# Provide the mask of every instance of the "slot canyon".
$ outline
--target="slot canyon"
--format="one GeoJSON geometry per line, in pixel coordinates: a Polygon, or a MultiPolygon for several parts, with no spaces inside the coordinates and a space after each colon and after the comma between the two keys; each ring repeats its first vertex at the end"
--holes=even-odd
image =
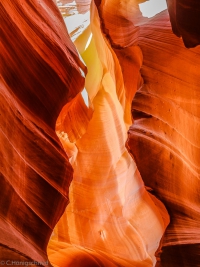
{"type": "Polygon", "coordinates": [[[0,0],[0,55],[0,149],[0,266],[103,267],[200,267],[200,2],[196,0],[166,0],[166,8],[150,16],[143,14],[141,7],[154,1],[136,0],[0,0]]]}

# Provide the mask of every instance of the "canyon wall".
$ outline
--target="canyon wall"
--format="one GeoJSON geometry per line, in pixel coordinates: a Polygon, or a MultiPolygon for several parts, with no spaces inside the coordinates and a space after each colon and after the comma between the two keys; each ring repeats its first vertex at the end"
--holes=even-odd
{"type": "Polygon", "coordinates": [[[186,49],[181,39],[177,38],[172,32],[167,12],[165,11],[150,20],[149,24],[144,25],[140,29],[140,35],[138,42],[144,57],[141,73],[144,80],[144,84],[137,92],[133,100],[132,107],[132,113],[134,122],[129,131],[129,135],[127,146],[130,152],[134,157],[139,170],[146,186],[148,186],[153,194],[159,198],[166,206],[170,216],[170,223],[164,236],[162,242],[161,266],[186,266],[191,267],[200,265],[200,232],[199,227],[200,223],[199,208],[200,198],[199,194],[200,182],[200,170],[199,166],[200,160],[200,91],[199,87],[200,81],[200,47],[190,49],[186,49]]]}
{"type": "Polygon", "coordinates": [[[0,259],[4,261],[9,260],[21,260],[43,262],[47,261],[46,248],[53,229],[68,203],[68,189],[72,179],[73,171],[66,154],[55,132],[55,126],[56,120],[64,104],[77,95],[84,85],[84,78],[81,73],[80,67],[86,72],[85,66],[80,61],[74,46],[71,42],[61,15],[54,3],[50,1],[6,1],[1,1],[1,61],[0,118],[1,126],[0,130],[1,158],[0,162],[1,178],[0,215],[0,259]]]}
{"type": "Polygon", "coordinates": [[[124,1],[102,0],[91,2],[78,0],[73,2],[65,0],[55,1],[3,0],[1,4],[1,56],[0,119],[1,169],[0,224],[0,258],[4,264],[6,260],[40,262],[44,265],[63,266],[92,266],[191,267],[200,266],[199,194],[200,130],[200,88],[200,49],[198,45],[200,41],[199,19],[200,5],[197,1],[167,0],[169,13],[164,11],[150,19],[142,17],[138,4],[144,2],[139,0],[124,1]]]}

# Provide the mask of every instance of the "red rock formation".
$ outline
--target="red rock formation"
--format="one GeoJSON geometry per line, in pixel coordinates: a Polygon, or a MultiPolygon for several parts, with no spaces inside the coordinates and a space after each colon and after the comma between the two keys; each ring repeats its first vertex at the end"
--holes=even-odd
{"type": "MultiPolygon", "coordinates": [[[[102,20],[102,29],[110,41],[117,55],[119,54],[115,47],[119,47],[119,51],[123,54],[124,48],[136,42],[142,50],[144,61],[142,69],[142,76],[144,80],[144,84],[136,94],[133,103],[133,117],[135,121],[129,132],[129,139],[127,146],[135,159],[146,185],[155,190],[154,194],[165,203],[170,212],[172,221],[164,237],[163,242],[162,266],[196,266],[200,264],[199,253],[199,198],[197,193],[199,189],[199,132],[199,91],[198,87],[200,79],[199,68],[199,48],[192,50],[187,50],[180,39],[176,38],[172,33],[167,12],[163,12],[152,19],[145,21],[138,16],[140,23],[121,12],[127,10],[131,13],[128,2],[125,9],[120,2],[120,8],[114,13],[119,28],[128,27],[124,35],[119,31],[115,31],[115,21],[112,17],[112,1],[99,3],[99,9],[102,20]],[[187,172],[187,181],[194,183],[188,190],[184,180],[187,172]],[[192,132],[184,126],[191,123],[192,127],[192,132]],[[131,22],[140,26],[134,29],[133,24],[131,29],[131,22]],[[191,253],[186,254],[187,248],[191,253]],[[167,154],[170,154],[168,163],[167,154]],[[132,32],[129,36],[127,32],[132,32]]],[[[198,44],[199,35],[197,29],[198,22],[193,29],[191,25],[198,16],[191,21],[185,20],[182,30],[185,46],[194,46],[198,44]],[[191,36],[196,31],[196,39],[191,36]]],[[[120,63],[122,67],[126,59],[121,57],[120,63]]],[[[128,59],[135,54],[129,51],[128,59]]]]}
{"type": "MultiPolygon", "coordinates": [[[[90,258],[98,251],[97,258],[103,266],[151,266],[155,265],[155,253],[168,221],[167,213],[163,205],[155,198],[147,193],[134,161],[128,153],[125,147],[128,129],[131,124],[130,109],[132,99],[137,88],[142,83],[139,71],[142,61],[142,55],[140,49],[132,44],[121,51],[117,47],[118,58],[106,37],[102,32],[101,27],[99,13],[94,3],[91,5],[91,24],[89,30],[93,36],[89,45],[79,43],[86,39],[84,35],[90,36],[87,31],[82,34],[82,38],[77,38],[75,42],[88,68],[88,74],[85,85],[90,102],[89,109],[93,110],[92,117],[87,120],[81,118],[83,128],[76,118],[69,126],[68,118],[65,114],[69,104],[62,110],[57,122],[57,131],[63,145],[70,158],[74,171],[73,181],[70,190],[70,198],[71,202],[56,227],[49,245],[49,258],[54,265],[59,266],[72,263],[74,267],[80,265],[73,259],[77,256],[77,261],[83,258],[86,265],[90,264],[83,251],[92,251],[90,258]],[[85,131],[75,136],[76,129],[83,129],[86,122],[85,131]],[[67,249],[70,243],[73,245],[71,249],[67,249]],[[126,66],[129,66],[129,72],[125,71],[126,66]],[[129,78],[128,73],[134,76],[129,78]],[[103,254],[103,259],[99,256],[103,254]]],[[[77,99],[77,104],[72,111],[83,118],[84,111],[81,115],[78,103],[82,105],[81,99],[77,99]]]]}
{"type": "Polygon", "coordinates": [[[72,170],[67,157],[55,133],[55,123],[62,106],[76,95],[83,88],[84,80],[79,69],[84,67],[80,61],[76,51],[68,36],[65,25],[59,11],[53,2],[46,0],[41,1],[3,0],[0,5],[1,9],[1,58],[0,121],[1,125],[0,132],[1,156],[0,163],[1,177],[0,216],[0,260],[19,260],[23,259],[43,262],[47,261],[46,248],[50,236],[55,225],[62,214],[68,202],[68,188],[72,178],[72,170]]]}
{"type": "MultiPolygon", "coordinates": [[[[184,47],[182,40],[172,34],[167,11],[149,20],[142,18],[138,5],[142,0],[121,1],[105,0],[93,2],[91,8],[91,25],[82,21],[81,26],[72,28],[70,34],[89,71],[85,81],[89,102],[89,108],[84,102],[80,92],[84,86],[84,77],[85,68],[68,36],[63,20],[54,3],[48,0],[3,0],[0,5],[1,9],[2,44],[0,107],[1,178],[0,217],[0,260],[7,260],[47,262],[46,248],[51,234],[51,239],[48,245],[48,255],[54,266],[103,266],[107,267],[124,266],[149,267],[155,265],[155,253],[168,222],[168,214],[159,199],[165,204],[171,217],[171,221],[165,233],[156,256],[160,260],[157,265],[163,267],[193,267],[200,266],[199,242],[200,238],[199,225],[199,120],[199,75],[200,51],[199,47],[189,50],[184,47]],[[134,159],[129,154],[125,147],[128,129],[132,123],[130,110],[133,97],[132,112],[134,122],[129,131],[127,147],[134,159]],[[73,181],[70,188],[70,203],[68,207],[68,191],[74,167],[73,181]],[[143,180],[151,193],[147,192],[143,180]],[[55,129],[60,139],[55,135],[55,129]]],[[[187,47],[193,47],[199,43],[199,38],[197,25],[199,4],[195,1],[168,1],[169,11],[174,32],[182,37],[187,47]]],[[[74,1],[53,1],[72,5],[59,7],[65,17],[73,12],[83,15],[89,11],[89,1],[74,1]]]]}
{"type": "Polygon", "coordinates": [[[200,171],[199,167],[200,159],[200,104],[199,100],[200,94],[199,84],[200,80],[200,47],[188,50],[184,46],[181,39],[172,34],[167,12],[165,11],[153,18],[145,25],[140,28],[140,37],[138,43],[142,51],[144,59],[141,73],[144,80],[144,85],[137,91],[132,104],[132,111],[134,122],[129,131],[129,139],[127,144],[136,161],[139,170],[146,185],[153,189],[152,193],[156,195],[166,206],[170,215],[170,223],[163,238],[161,260],[161,266],[165,267],[174,266],[185,266],[189,267],[196,266],[200,266],[200,232],[199,228],[200,222],[200,212],[199,207],[200,199],[199,195],[200,183],[200,171]]]}
{"type": "Polygon", "coordinates": [[[182,37],[184,42],[185,46],[189,48],[194,47],[200,44],[200,27],[199,29],[200,21],[200,2],[197,0],[189,1],[191,0],[165,0],[167,1],[169,13],[173,31],[177,36],[182,37]]]}

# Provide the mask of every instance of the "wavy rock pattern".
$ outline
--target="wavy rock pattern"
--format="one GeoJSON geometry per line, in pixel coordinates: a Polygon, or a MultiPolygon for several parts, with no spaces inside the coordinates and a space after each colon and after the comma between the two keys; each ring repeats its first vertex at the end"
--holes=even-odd
{"type": "Polygon", "coordinates": [[[132,104],[132,114],[134,119],[134,123],[129,130],[129,135],[128,146],[135,159],[140,172],[146,185],[153,189],[153,193],[163,201],[169,211],[170,217],[170,223],[167,229],[162,242],[161,267],[176,266],[200,266],[200,233],[199,229],[200,221],[200,211],[199,207],[200,199],[199,195],[200,183],[200,170],[199,166],[200,158],[200,91],[199,87],[200,77],[199,67],[200,63],[200,47],[188,50],[184,46],[181,39],[176,38],[172,33],[167,12],[162,12],[145,25],[140,28],[140,37],[138,43],[142,51],[144,59],[141,73],[144,80],[144,85],[137,91],[132,104]]]}
{"type": "MultiPolygon", "coordinates": [[[[81,260],[85,262],[81,264],[96,266],[147,266],[155,266],[155,252],[169,219],[164,206],[155,198],[147,192],[136,166],[125,147],[127,136],[127,131],[131,124],[130,105],[134,94],[141,79],[139,72],[142,61],[142,55],[138,47],[131,47],[118,52],[118,58],[103,33],[102,35],[99,15],[96,5],[92,2],[91,11],[91,22],[90,29],[92,36],[89,46],[79,42],[88,38],[76,39],[76,44],[88,68],[88,76],[86,76],[86,88],[90,102],[89,110],[92,114],[88,121],[80,120],[87,124],[82,135],[71,137],[71,133],[81,126],[77,119],[69,126],[68,119],[65,120],[65,113],[68,109],[67,105],[61,113],[57,122],[57,132],[69,157],[74,170],[73,180],[70,189],[70,203],[55,229],[49,247],[49,256],[52,263],[57,266],[68,265],[79,266],[81,260]],[[123,72],[125,64],[129,65],[132,59],[135,64],[130,68],[130,72],[134,77],[129,78],[128,73],[123,72]],[[123,62],[122,56],[133,54],[123,62]],[[80,248],[69,247],[68,243],[80,248]]],[[[80,114],[78,106],[73,108],[75,114],[80,114]]],[[[88,36],[87,29],[84,35],[88,36]]]]}
{"type": "Polygon", "coordinates": [[[200,27],[199,29],[200,21],[200,2],[196,0],[197,1],[183,0],[165,0],[167,1],[169,13],[173,31],[176,35],[183,38],[184,43],[186,47],[191,48],[196,46],[200,44],[200,27]]]}
{"type": "MultiPolygon", "coordinates": [[[[0,260],[37,261],[50,265],[46,252],[47,244],[49,259],[55,267],[68,266],[103,266],[107,267],[126,266],[196,267],[200,266],[199,197],[199,124],[200,120],[199,99],[199,78],[200,48],[187,50],[179,39],[172,34],[168,15],[166,11],[151,19],[143,18],[137,5],[144,0],[119,1],[107,0],[97,0],[90,5],[90,1],[48,0],[2,0],[0,5],[2,42],[1,47],[2,59],[1,63],[0,112],[1,122],[0,135],[1,151],[0,170],[2,190],[0,200],[0,260]],[[88,73],[69,37],[62,18],[55,4],[57,3],[68,26],[68,31],[88,69],[88,73]],[[158,198],[165,204],[170,215],[170,223],[164,235],[165,229],[169,222],[168,212],[158,198]],[[132,158],[125,147],[129,128],[127,146],[132,158]],[[89,103],[82,97],[85,82],[84,92],[89,103]],[[132,109],[133,125],[130,110],[133,97],[132,109]],[[91,10],[91,24],[88,15],[91,10]],[[69,197],[71,203],[67,206],[69,197]],[[74,170],[73,181],[70,186],[74,170]]],[[[198,23],[199,19],[199,4],[195,1],[167,0],[173,32],[182,37],[186,47],[193,47],[200,43],[198,23]]]]}
{"type": "Polygon", "coordinates": [[[1,185],[0,208],[0,260],[32,260],[40,262],[47,262],[46,248],[50,236],[55,225],[62,214],[68,202],[68,188],[72,178],[72,168],[58,138],[55,133],[55,122],[64,104],[75,96],[84,87],[84,79],[81,74],[80,68],[86,69],[80,61],[74,46],[71,42],[64,23],[59,11],[54,3],[50,1],[24,1],[18,0],[14,1],[4,0],[0,3],[1,11],[1,58],[0,121],[1,125],[0,132],[1,156],[0,165],[1,185]]]}

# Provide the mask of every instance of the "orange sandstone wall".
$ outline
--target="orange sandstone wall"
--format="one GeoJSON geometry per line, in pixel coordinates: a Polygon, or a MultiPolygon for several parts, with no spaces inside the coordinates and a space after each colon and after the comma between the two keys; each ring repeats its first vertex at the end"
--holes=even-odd
{"type": "Polygon", "coordinates": [[[120,266],[149,267],[153,266],[166,267],[193,267],[200,266],[199,195],[199,140],[200,112],[199,108],[200,58],[200,48],[185,49],[199,44],[199,5],[197,1],[167,0],[170,18],[166,10],[152,19],[143,18],[137,5],[143,0],[120,1],[106,0],[92,2],[86,1],[14,0],[2,0],[0,5],[2,41],[1,45],[0,118],[0,137],[1,151],[0,166],[1,184],[0,207],[0,260],[36,261],[51,264],[57,267],[66,266],[80,267],[97,266],[113,267],[120,266]],[[60,9],[65,19],[73,16],[80,21],[80,25],[71,27],[68,34],[62,17],[56,6],[56,2],[61,4],[60,9]],[[80,93],[84,89],[88,98],[88,107],[80,93]],[[182,36],[183,41],[172,34],[172,28],[176,35],[182,36]],[[80,53],[84,63],[80,59],[74,43],[80,53]],[[91,18],[84,16],[90,11],[91,18]],[[48,243],[48,257],[46,252],[48,243]]]}
{"type": "Polygon", "coordinates": [[[167,207],[170,217],[170,223],[166,231],[162,241],[161,266],[167,267],[170,266],[176,267],[183,266],[191,267],[200,266],[200,209],[199,211],[200,197],[199,193],[200,187],[200,112],[200,47],[189,49],[185,48],[182,40],[173,35],[167,12],[165,11],[153,18],[145,25],[140,28],[140,36],[138,40],[138,44],[142,51],[143,55],[143,65],[141,69],[141,73],[144,80],[144,84],[137,92],[133,100],[132,107],[132,113],[134,122],[129,131],[129,135],[127,146],[130,152],[134,157],[139,170],[146,185],[151,188],[151,192],[160,199],[167,207]]]}
{"type": "Polygon", "coordinates": [[[1,49],[0,116],[0,142],[1,146],[0,159],[1,190],[0,201],[0,260],[18,260],[22,259],[46,262],[47,258],[46,249],[50,236],[55,225],[62,214],[68,202],[68,188],[72,178],[73,170],[55,132],[55,123],[62,106],[71,99],[83,88],[84,81],[79,68],[85,68],[79,59],[76,51],[67,33],[65,25],[59,11],[54,3],[50,1],[26,1],[18,0],[14,1],[4,0],[0,3],[1,13],[1,49]]]}
{"type": "MultiPolygon", "coordinates": [[[[113,20],[105,26],[111,6],[104,8],[104,3],[91,3],[91,22],[89,28],[78,37],[75,42],[88,69],[85,86],[88,94],[89,102],[89,108],[80,109],[84,102],[79,98],[73,108],[74,114],[78,114],[70,125],[67,113],[69,105],[64,107],[57,120],[57,133],[70,159],[74,172],[73,180],[70,189],[70,203],[54,230],[49,246],[49,257],[52,263],[57,266],[80,266],[84,265],[99,266],[155,266],[156,262],[155,253],[159,245],[160,240],[169,221],[167,212],[163,204],[157,199],[149,194],[145,187],[133,158],[129,154],[125,146],[127,138],[127,132],[131,124],[131,105],[132,99],[138,87],[143,83],[139,72],[142,64],[142,54],[139,46],[134,46],[132,39],[126,47],[112,43],[105,32],[108,28],[113,26],[113,20]],[[81,43],[87,36],[92,36],[89,45],[81,43]],[[79,118],[84,118],[87,109],[91,115],[87,120],[79,118]],[[75,134],[77,129],[82,129],[78,135],[75,134]]],[[[134,31],[135,27],[130,21],[130,31],[134,31]]],[[[118,22],[123,26],[123,19],[118,22]]],[[[138,7],[135,12],[139,12],[138,7]]]]}
{"type": "Polygon", "coordinates": [[[177,36],[182,37],[184,44],[187,48],[190,48],[195,47],[200,44],[200,27],[199,29],[200,21],[200,5],[199,1],[195,0],[194,1],[186,0],[166,0],[168,7],[169,14],[173,32],[177,35],[177,36]]]}

